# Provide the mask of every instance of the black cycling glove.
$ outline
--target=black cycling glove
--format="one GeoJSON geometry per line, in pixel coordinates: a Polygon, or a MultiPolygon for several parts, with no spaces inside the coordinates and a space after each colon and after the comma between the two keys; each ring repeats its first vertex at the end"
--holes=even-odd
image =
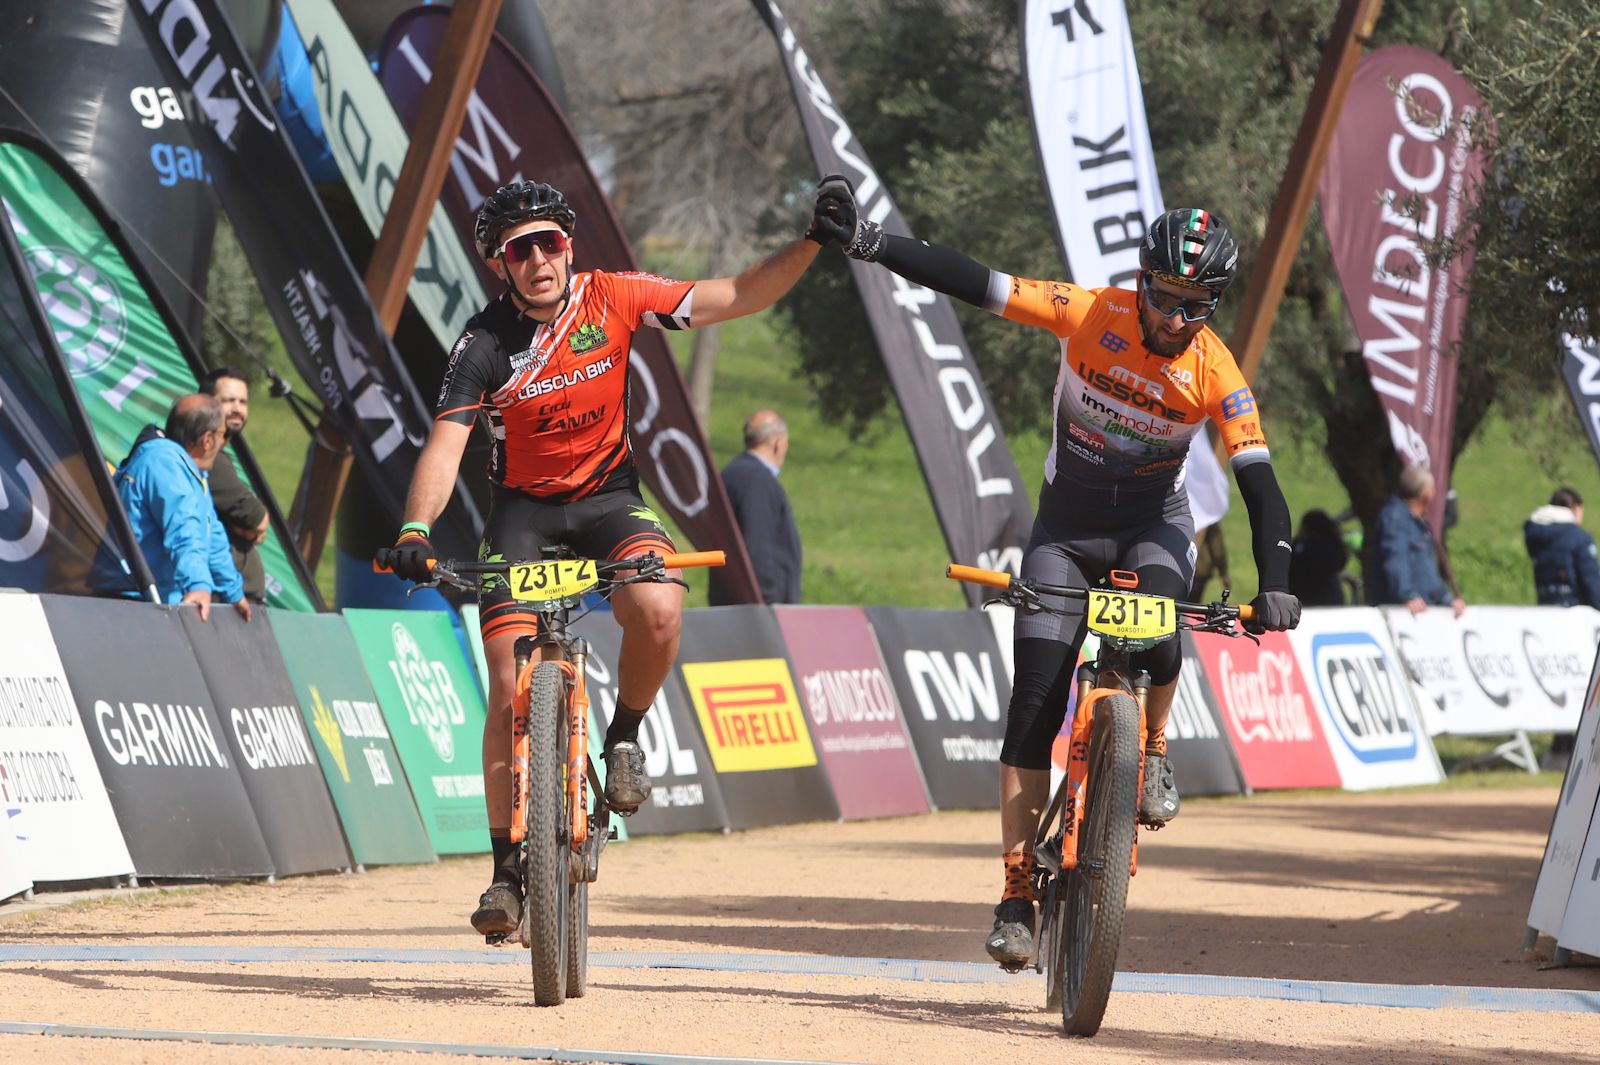
{"type": "Polygon", "coordinates": [[[1250,603],[1254,617],[1244,625],[1246,631],[1258,635],[1266,631],[1284,631],[1297,627],[1301,614],[1301,603],[1297,597],[1285,591],[1277,590],[1263,590],[1250,603]]]}
{"type": "Polygon", "coordinates": [[[417,529],[409,529],[402,532],[394,547],[379,549],[374,557],[379,566],[387,568],[403,579],[422,584],[432,579],[431,562],[435,558],[433,548],[426,534],[417,529]]]}

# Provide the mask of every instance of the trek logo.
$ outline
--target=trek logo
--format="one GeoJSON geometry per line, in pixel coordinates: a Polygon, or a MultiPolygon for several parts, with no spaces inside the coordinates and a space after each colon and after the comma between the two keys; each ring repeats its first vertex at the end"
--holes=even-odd
{"type": "Polygon", "coordinates": [[[465,708],[454,690],[448,669],[443,663],[427,658],[414,637],[403,623],[397,622],[390,627],[394,654],[387,664],[403,699],[410,722],[422,727],[435,753],[442,762],[449,763],[455,759],[455,729],[466,723],[465,708]]]}
{"type": "Polygon", "coordinates": [[[685,663],[682,668],[716,770],[720,773],[789,769],[817,765],[817,759],[786,661],[781,658],[685,663]]]}
{"type": "Polygon", "coordinates": [[[1513,658],[1509,653],[1489,646],[1483,635],[1474,629],[1468,628],[1462,632],[1462,647],[1469,671],[1478,687],[1493,705],[1508,709],[1521,694],[1521,686],[1515,683],[1519,673],[1513,658]]]}
{"type": "Polygon", "coordinates": [[[1130,345],[1130,341],[1112,330],[1106,330],[1099,341],[1099,345],[1115,354],[1123,353],[1130,345]]]}
{"type": "Polygon", "coordinates": [[[582,354],[602,346],[607,343],[608,338],[602,327],[591,322],[580,326],[569,339],[569,345],[574,354],[582,354]]]}
{"type": "Polygon", "coordinates": [[[944,718],[952,722],[965,723],[974,721],[978,715],[991,722],[999,722],[1001,708],[995,672],[990,654],[979,652],[976,662],[968,652],[949,652],[912,649],[905,652],[903,662],[921,715],[925,721],[936,721],[944,718]]]}
{"type": "Polygon", "coordinates": [[[1224,421],[1231,421],[1238,417],[1254,413],[1257,408],[1252,394],[1249,388],[1244,387],[1224,397],[1222,401],[1222,412],[1224,421]]]}
{"type": "Polygon", "coordinates": [[[1368,633],[1316,634],[1311,642],[1311,656],[1319,690],[1340,738],[1359,760],[1368,764],[1413,759],[1418,751],[1418,732],[1406,694],[1404,676],[1382,646],[1368,633]]]}

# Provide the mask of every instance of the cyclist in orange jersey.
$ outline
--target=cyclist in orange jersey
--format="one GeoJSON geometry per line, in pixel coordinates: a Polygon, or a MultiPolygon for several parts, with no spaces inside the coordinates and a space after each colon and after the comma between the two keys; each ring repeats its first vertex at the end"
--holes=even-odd
{"type": "MultiPolygon", "coordinates": [[[[666,530],[641,497],[629,437],[628,361],[634,331],[642,326],[672,329],[711,325],[762,310],[788,291],[827,241],[815,222],[850,197],[848,184],[836,176],[819,183],[812,225],[805,235],[735,276],[682,282],[639,272],[572,271],[575,214],[560,191],[545,183],[516,181],[489,195],[476,218],[476,251],[506,284],[505,291],[469,321],[449,357],[430,435],[413,474],[400,538],[377,558],[405,580],[427,581],[431,525],[449,501],[472,426],[481,421],[490,439],[491,504],[479,557],[484,560],[538,559],[542,547],[564,543],[582,557],[617,559],[674,551],[666,530]]],[[[480,589],[481,627],[489,673],[488,712],[482,754],[494,873],[470,922],[484,936],[515,931],[521,912],[524,885],[509,836],[511,813],[511,706],[516,638],[536,631],[535,612],[512,598],[503,578],[490,577],[480,589]]],[[[637,739],[639,728],[677,654],[684,590],[673,584],[643,583],[621,588],[612,599],[614,617],[623,629],[617,707],[604,741],[607,802],[628,815],[650,796],[651,784],[637,739]]]]}
{"type": "MultiPolygon", "coordinates": [[[[1037,514],[1021,574],[1054,585],[1088,586],[1114,568],[1136,570],[1141,591],[1182,599],[1191,585],[1196,555],[1195,532],[1182,482],[1188,445],[1208,417],[1218,425],[1250,517],[1261,591],[1254,601],[1254,631],[1289,629],[1299,622],[1300,602],[1288,592],[1290,514],[1274,474],[1255,399],[1225,344],[1206,325],[1235,273],[1238,245],[1223,220],[1202,209],[1168,210],[1149,227],[1141,245],[1136,287],[1087,289],[1064,282],[1020,279],[990,269],[951,249],[887,233],[867,219],[827,220],[830,232],[852,258],[880,263],[906,278],[1016,321],[1047,329],[1058,339],[1062,356],[1054,394],[1052,447],[1046,458],[1037,514]]],[[[1001,964],[1018,965],[1031,959],[1035,920],[1030,851],[1048,792],[1051,747],[1064,719],[1085,627],[1081,602],[1065,616],[1019,613],[1015,623],[1015,673],[999,773],[1005,886],[985,948],[1001,964]]],[[[1179,798],[1164,735],[1181,665],[1181,641],[1171,639],[1133,661],[1153,679],[1147,702],[1148,735],[1138,818],[1149,827],[1162,827],[1178,812],[1179,798]]]]}

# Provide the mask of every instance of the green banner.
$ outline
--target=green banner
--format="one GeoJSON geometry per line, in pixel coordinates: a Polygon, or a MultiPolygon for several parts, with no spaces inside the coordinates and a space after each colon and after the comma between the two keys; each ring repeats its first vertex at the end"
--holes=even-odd
{"type": "Polygon", "coordinates": [[[304,614],[286,611],[265,611],[297,694],[298,701],[354,859],[365,866],[435,861],[434,852],[414,802],[410,799],[405,773],[345,619],[336,615],[304,614]]]}
{"type": "MultiPolygon", "coordinates": [[[[197,390],[197,377],[121,251],[67,182],[40,156],[16,143],[0,143],[0,191],[18,242],[92,427],[102,456],[113,467],[125,457],[146,424],[163,425],[174,399],[197,390]]],[[[270,605],[307,612],[315,608],[271,528],[266,541],[258,547],[266,569],[270,605]]],[[[266,485],[251,485],[259,497],[268,498],[266,485]]]]}
{"type": "Polygon", "coordinates": [[[441,854],[481,853],[489,849],[481,758],[486,706],[447,613],[428,610],[348,610],[344,612],[403,763],[434,849],[441,854]]]}

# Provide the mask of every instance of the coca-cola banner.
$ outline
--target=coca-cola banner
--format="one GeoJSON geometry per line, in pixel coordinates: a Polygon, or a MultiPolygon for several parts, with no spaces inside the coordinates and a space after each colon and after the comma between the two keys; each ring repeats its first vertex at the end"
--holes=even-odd
{"type": "Polygon", "coordinates": [[[1267,632],[1259,645],[1244,639],[1208,639],[1197,643],[1200,658],[1249,788],[1257,790],[1340,786],[1341,781],[1317,707],[1300,672],[1293,647],[1284,633],[1267,632]]]}
{"type": "MultiPolygon", "coordinates": [[[[580,218],[574,242],[575,269],[637,270],[632,249],[571,128],[526,63],[498,36],[492,39],[453,154],[441,200],[469,247],[476,213],[486,196],[508,180],[543,180],[561,189],[580,218]]],[[[762,603],[745,545],[682,378],[662,331],[641,327],[629,352],[630,439],[642,478],[692,544],[703,549],[722,549],[728,556],[721,576],[734,603],[762,603]]],[[[450,13],[446,6],[412,9],[394,22],[380,53],[380,78],[404,126],[413,131],[450,13]]],[[[490,293],[501,292],[505,284],[475,259],[490,293]]]]}
{"type": "Polygon", "coordinates": [[[1461,231],[1484,171],[1484,157],[1470,148],[1468,130],[1483,108],[1481,97],[1444,58],[1411,46],[1389,46],[1366,53],[1357,66],[1334,136],[1320,183],[1322,214],[1334,262],[1371,380],[1386,413],[1394,445],[1404,463],[1428,466],[1441,486],[1429,516],[1436,534],[1441,532],[1446,485],[1449,480],[1457,371],[1456,350],[1467,308],[1466,283],[1475,257],[1471,234],[1461,231]],[[1460,254],[1442,265],[1428,261],[1426,244],[1437,239],[1460,242],[1460,254]]]}

